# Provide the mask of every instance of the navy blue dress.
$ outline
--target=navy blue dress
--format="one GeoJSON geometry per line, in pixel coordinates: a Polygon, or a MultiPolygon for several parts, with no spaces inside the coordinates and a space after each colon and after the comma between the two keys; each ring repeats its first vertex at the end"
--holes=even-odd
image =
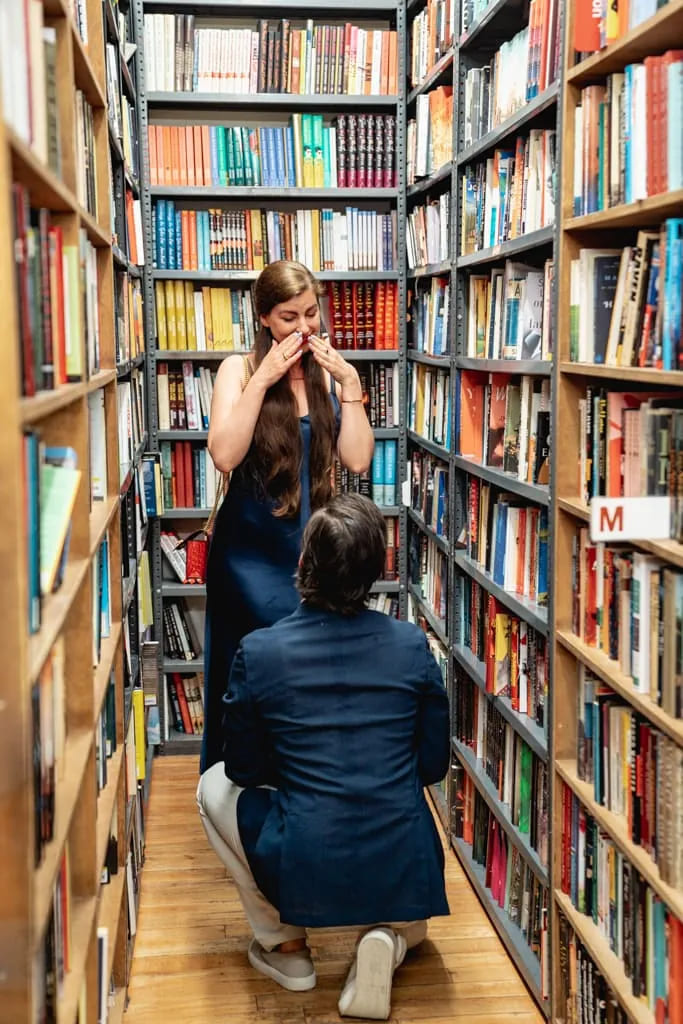
{"type": "MultiPolygon", "coordinates": [[[[233,473],[228,492],[217,516],[207,566],[207,597],[204,654],[204,729],[200,766],[201,773],[223,758],[222,703],[234,655],[242,638],[255,629],[272,625],[295,610],[299,602],[294,582],[303,530],[310,516],[310,460],[311,426],[309,415],[299,419],[302,438],[301,499],[298,515],[291,517],[273,516],[274,501],[262,495],[241,464],[233,473]]],[[[340,422],[340,407],[333,385],[330,393],[338,431],[340,422]]]]}

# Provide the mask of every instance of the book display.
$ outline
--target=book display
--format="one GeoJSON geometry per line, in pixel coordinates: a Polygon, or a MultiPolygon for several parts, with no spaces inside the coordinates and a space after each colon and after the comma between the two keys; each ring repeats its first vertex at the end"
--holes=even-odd
{"type": "Polygon", "coordinates": [[[553,714],[553,929],[554,1015],[566,1020],[582,1019],[583,1007],[599,1005],[608,1020],[650,1023],[683,1019],[683,825],[683,731],[681,693],[681,572],[683,565],[680,526],[681,293],[683,220],[683,152],[680,144],[683,71],[683,9],[680,3],[630,5],[617,2],[599,21],[579,16],[578,5],[569,4],[566,27],[558,310],[556,436],[562,438],[562,457],[555,462],[553,714]],[[589,525],[591,507],[605,498],[614,502],[599,539],[589,525]],[[651,502],[639,529],[619,528],[634,501],[651,502]],[[665,503],[664,528],[656,540],[652,501],[665,503]]]}
{"type": "Polygon", "coordinates": [[[130,4],[18,0],[0,7],[3,115],[0,121],[0,261],[5,320],[2,469],[3,645],[6,664],[3,691],[3,893],[0,998],[3,1018],[19,1021],[122,1021],[135,929],[135,903],[144,846],[144,782],[150,771],[139,663],[148,634],[144,612],[144,514],[139,511],[139,461],[145,441],[140,372],[144,358],[140,273],[131,255],[125,225],[138,193],[134,71],[128,65],[135,48],[130,4]]]}
{"type": "Polygon", "coordinates": [[[147,242],[145,271],[146,343],[150,358],[150,446],[151,541],[156,623],[163,623],[161,736],[164,752],[198,752],[202,727],[203,651],[205,583],[187,581],[178,543],[202,527],[213,505],[218,481],[206,448],[212,390],[219,359],[251,350],[257,328],[249,288],[265,265],[277,259],[299,259],[326,284],[322,319],[334,345],[358,365],[367,413],[376,434],[372,470],[361,476],[336,467],[336,488],[368,494],[387,514],[387,568],[372,597],[376,607],[391,614],[405,613],[405,513],[399,497],[406,459],[400,422],[405,378],[404,302],[405,149],[402,89],[405,53],[403,5],[393,0],[299,3],[293,16],[280,0],[256,0],[247,4],[143,0],[145,75],[142,121],[143,220],[147,242]]]}

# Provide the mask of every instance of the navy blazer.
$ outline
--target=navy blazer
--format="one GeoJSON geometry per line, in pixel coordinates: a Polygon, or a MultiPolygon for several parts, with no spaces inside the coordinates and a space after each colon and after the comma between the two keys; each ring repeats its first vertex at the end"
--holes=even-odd
{"type": "Polygon", "coordinates": [[[294,613],[271,627],[247,634],[236,653],[224,702],[225,773],[245,790],[238,800],[238,823],[245,851],[259,888],[279,910],[282,922],[311,927],[355,925],[420,919],[449,913],[443,878],[443,849],[422,788],[443,778],[449,763],[449,706],[440,670],[419,627],[367,609],[350,619],[303,604],[294,613]]]}

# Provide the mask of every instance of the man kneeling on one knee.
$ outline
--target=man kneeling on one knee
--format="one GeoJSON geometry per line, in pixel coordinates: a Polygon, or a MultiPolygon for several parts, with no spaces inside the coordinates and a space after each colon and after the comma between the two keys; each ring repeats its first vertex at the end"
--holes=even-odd
{"type": "Polygon", "coordinates": [[[304,938],[306,927],[356,926],[366,928],[339,1000],[341,1015],[385,1020],[390,1014],[392,976],[408,948],[426,937],[426,917],[449,914],[443,878],[444,853],[422,788],[443,778],[449,762],[449,709],[441,672],[419,627],[367,609],[370,587],[382,574],[385,556],[385,521],[373,502],[357,495],[341,495],[313,514],[305,529],[297,582],[302,601],[296,612],[271,627],[247,634],[236,653],[224,701],[224,764],[216,764],[202,775],[197,795],[202,821],[211,843],[236,883],[254,937],[247,953],[253,967],[291,991],[313,988],[317,976],[304,938]]]}

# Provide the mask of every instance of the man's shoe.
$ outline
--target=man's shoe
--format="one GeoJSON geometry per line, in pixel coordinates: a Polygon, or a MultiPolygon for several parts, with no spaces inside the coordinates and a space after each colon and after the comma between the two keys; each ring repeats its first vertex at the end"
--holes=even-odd
{"type": "Polygon", "coordinates": [[[251,965],[258,971],[274,980],[284,988],[290,991],[306,991],[315,987],[317,979],[310,953],[306,949],[299,952],[289,953],[269,952],[264,949],[254,937],[249,945],[248,958],[251,965]]]}
{"type": "Polygon", "coordinates": [[[394,970],[403,960],[406,950],[406,940],[388,927],[380,927],[367,932],[359,942],[355,960],[351,967],[338,1003],[339,1015],[377,1020],[387,1020],[390,1014],[392,981],[394,970]]]}

